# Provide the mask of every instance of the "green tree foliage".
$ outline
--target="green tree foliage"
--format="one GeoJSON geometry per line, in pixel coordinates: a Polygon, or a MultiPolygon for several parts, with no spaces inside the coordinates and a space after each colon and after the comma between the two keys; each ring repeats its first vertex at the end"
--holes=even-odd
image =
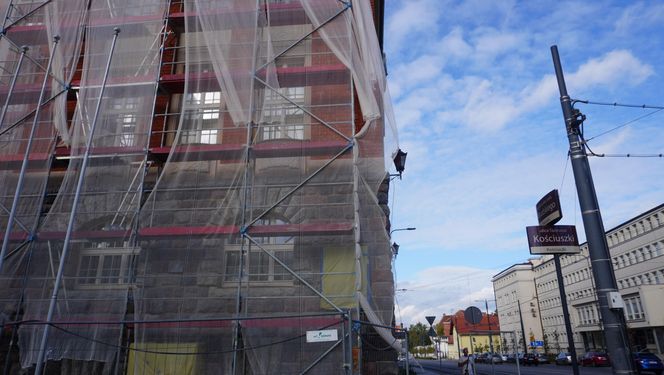
{"type": "Polygon", "coordinates": [[[442,324],[442,321],[435,325],[434,328],[438,336],[446,336],[443,323],[442,324]]]}
{"type": "Polygon", "coordinates": [[[414,347],[418,346],[422,346],[429,345],[430,341],[427,334],[428,332],[428,325],[419,322],[414,325],[411,325],[408,332],[409,346],[409,351],[412,351],[414,347]]]}

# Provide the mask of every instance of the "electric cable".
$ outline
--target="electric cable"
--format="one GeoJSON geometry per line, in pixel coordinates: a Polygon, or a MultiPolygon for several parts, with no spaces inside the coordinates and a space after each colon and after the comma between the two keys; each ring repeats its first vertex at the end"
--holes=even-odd
{"type": "Polygon", "coordinates": [[[614,127],[610,129],[600,133],[588,139],[588,141],[590,141],[594,139],[614,131],[631,124],[653,115],[663,110],[664,108],[662,109],[658,109],[641,116],[635,118],[631,120],[614,127]]]}
{"type": "MultiPolygon", "coordinates": [[[[643,104],[641,105],[619,103],[617,102],[604,102],[576,99],[572,101],[572,105],[579,103],[593,105],[620,107],[633,108],[648,109],[655,109],[653,111],[621,124],[588,139],[587,142],[604,135],[653,115],[663,110],[664,110],[664,106],[659,106],[643,104]]],[[[633,154],[624,154],[628,157],[661,157],[661,154],[637,156],[633,154]]],[[[597,153],[591,156],[599,156],[597,153]]]]}
{"type": "Polygon", "coordinates": [[[570,152],[568,151],[565,162],[562,178],[559,190],[561,190],[560,191],[562,195],[562,190],[563,188],[566,175],[567,168],[569,164],[570,158],[570,152]]]}
{"type": "MultiPolygon", "coordinates": [[[[228,350],[201,352],[192,352],[186,353],[161,351],[133,348],[129,346],[114,344],[82,335],[52,323],[47,323],[52,327],[63,332],[63,333],[102,345],[118,349],[150,354],[165,355],[180,355],[184,356],[195,355],[229,354],[230,353],[263,348],[286,343],[292,341],[294,341],[306,336],[306,334],[291,337],[281,340],[269,343],[253,346],[240,348],[236,350],[232,349],[228,350]]],[[[324,329],[341,323],[341,321],[326,325],[318,329],[324,329]]]]}
{"type": "Polygon", "coordinates": [[[664,154],[660,153],[661,154],[635,154],[631,153],[621,154],[609,154],[603,153],[599,154],[593,153],[589,153],[591,154],[587,154],[587,156],[599,157],[616,158],[660,158],[664,157],[664,154]]]}
{"type": "Polygon", "coordinates": [[[587,140],[583,136],[583,131],[579,135],[588,152],[586,154],[587,156],[602,157],[624,157],[628,158],[630,157],[639,158],[664,157],[664,154],[661,153],[657,154],[634,154],[630,153],[624,154],[609,154],[601,153],[599,154],[594,152],[590,147],[587,140]]]}
{"type": "Polygon", "coordinates": [[[643,104],[642,105],[628,104],[621,103],[615,102],[603,102],[586,100],[574,99],[571,104],[579,103],[593,105],[607,106],[620,107],[637,108],[648,109],[656,109],[663,110],[664,106],[659,106],[643,104]]]}

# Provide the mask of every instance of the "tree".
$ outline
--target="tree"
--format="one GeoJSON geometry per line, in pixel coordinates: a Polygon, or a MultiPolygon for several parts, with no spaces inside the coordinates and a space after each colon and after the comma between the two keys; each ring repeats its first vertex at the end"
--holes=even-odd
{"type": "Polygon", "coordinates": [[[438,324],[434,326],[436,333],[439,337],[442,336],[446,336],[445,330],[444,327],[442,320],[441,320],[438,324]]]}
{"type": "Polygon", "coordinates": [[[560,340],[560,335],[555,328],[552,334],[552,335],[555,342],[555,346],[556,352],[557,353],[561,351],[559,338],[560,340]]]}
{"type": "Polygon", "coordinates": [[[408,332],[409,346],[409,351],[412,351],[414,347],[427,345],[429,344],[428,331],[427,326],[419,322],[414,325],[411,325],[408,332]]]}

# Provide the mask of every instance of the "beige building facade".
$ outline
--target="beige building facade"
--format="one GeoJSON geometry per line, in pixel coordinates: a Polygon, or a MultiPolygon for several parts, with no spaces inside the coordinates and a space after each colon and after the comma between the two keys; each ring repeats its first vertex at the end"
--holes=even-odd
{"type": "Polygon", "coordinates": [[[543,341],[541,318],[539,309],[537,292],[534,281],[535,274],[533,268],[541,263],[542,259],[536,258],[524,263],[514,265],[502,271],[492,278],[497,309],[501,326],[501,346],[504,352],[524,351],[524,336],[527,346],[533,341],[543,341]],[[523,319],[523,331],[521,325],[521,319],[523,319]],[[515,331],[515,335],[507,333],[515,331]]]}
{"type": "MultiPolygon", "coordinates": [[[[606,235],[618,287],[625,303],[625,318],[627,323],[629,339],[633,350],[649,350],[660,355],[664,352],[664,275],[664,203],[607,231],[606,235]]],[[[507,330],[519,325],[518,316],[511,320],[514,308],[511,296],[516,295],[534,299],[541,324],[542,340],[545,344],[544,350],[550,353],[568,350],[561,299],[553,257],[544,256],[528,270],[527,264],[514,265],[494,277],[493,282],[501,324],[507,330]],[[532,287],[524,281],[532,276],[532,287]]],[[[577,354],[596,349],[602,350],[606,347],[603,336],[601,315],[599,310],[587,243],[583,243],[579,254],[561,256],[562,273],[577,354]]],[[[522,303],[524,323],[527,331],[534,324],[528,321],[532,314],[527,314],[522,303]]]]}

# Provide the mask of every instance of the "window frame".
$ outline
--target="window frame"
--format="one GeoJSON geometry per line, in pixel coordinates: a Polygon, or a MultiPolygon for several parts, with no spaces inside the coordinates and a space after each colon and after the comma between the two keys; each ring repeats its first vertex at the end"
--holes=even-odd
{"type": "MultiPolygon", "coordinates": [[[[85,289],[106,289],[125,288],[133,283],[132,276],[133,266],[141,249],[139,248],[125,246],[117,247],[109,246],[109,242],[102,242],[93,247],[86,247],[81,249],[78,255],[78,260],[76,268],[76,284],[78,288],[85,289]],[[119,257],[121,262],[117,266],[117,272],[108,276],[103,273],[109,269],[106,265],[106,260],[112,257],[119,257]],[[85,259],[96,258],[96,267],[91,268],[89,263],[84,269],[85,259]],[[93,270],[94,275],[88,273],[93,270]],[[93,280],[89,283],[87,280],[93,280]]],[[[111,270],[115,269],[111,263],[111,270]]]]}

